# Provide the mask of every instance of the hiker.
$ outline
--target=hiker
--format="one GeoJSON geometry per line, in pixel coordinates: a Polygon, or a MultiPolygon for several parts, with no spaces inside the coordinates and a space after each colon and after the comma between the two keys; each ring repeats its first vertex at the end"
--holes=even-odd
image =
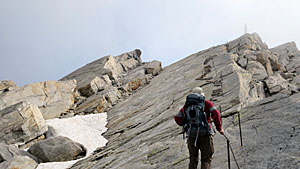
{"type": "Polygon", "coordinates": [[[187,135],[187,144],[189,152],[189,158],[190,160],[189,165],[189,169],[197,169],[198,164],[199,152],[199,148],[201,152],[201,169],[211,169],[211,163],[214,151],[213,140],[213,135],[211,123],[211,118],[213,119],[217,129],[220,134],[224,135],[224,130],[222,129],[220,113],[211,101],[205,99],[203,89],[199,87],[193,88],[192,93],[187,96],[185,104],[180,110],[174,117],[175,122],[180,126],[183,126],[184,133],[188,134],[187,135]]]}

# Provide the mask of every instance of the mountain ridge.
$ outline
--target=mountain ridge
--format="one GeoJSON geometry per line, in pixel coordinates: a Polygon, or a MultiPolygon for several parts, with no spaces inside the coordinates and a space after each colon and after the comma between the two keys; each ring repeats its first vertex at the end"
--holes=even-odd
{"type": "MultiPolygon", "coordinates": [[[[236,113],[241,111],[243,133],[253,133],[257,132],[245,121],[246,114],[256,114],[246,108],[262,100],[262,104],[256,106],[264,108],[264,105],[272,105],[276,103],[284,108],[288,105],[278,104],[277,97],[292,98],[295,103],[299,103],[299,87],[282,78],[281,74],[294,73],[295,77],[299,76],[299,72],[281,70],[279,65],[278,54],[271,52],[256,33],[244,35],[223,45],[219,45],[196,53],[168,66],[146,86],[112,108],[108,113],[108,130],[103,136],[109,140],[107,146],[99,149],[91,156],[75,164],[72,168],[76,169],[85,168],[186,168],[188,163],[188,153],[182,139],[181,130],[173,121],[173,117],[184,103],[185,96],[194,86],[201,86],[204,90],[207,98],[213,101],[217,107],[221,107],[223,119],[223,126],[231,141],[233,147],[236,152],[241,168],[255,168],[294,167],[300,165],[297,159],[291,160],[295,163],[285,162],[280,164],[276,163],[277,157],[268,162],[255,158],[252,165],[245,156],[246,150],[256,146],[250,141],[245,141],[245,146],[238,150],[239,145],[238,130],[236,124],[236,113]],[[276,101],[264,102],[267,99],[276,101]]],[[[226,168],[226,140],[217,134],[214,139],[216,152],[213,162],[213,168],[226,168]]],[[[294,120],[299,119],[295,108],[290,113],[294,120]]],[[[277,149],[276,145],[270,144],[272,150],[277,149]]],[[[292,138],[299,139],[299,135],[297,134],[292,138]]],[[[300,153],[294,152],[298,158],[300,153]]],[[[277,134],[272,131],[271,136],[277,134]]],[[[252,139],[244,136],[246,140],[252,139]]],[[[271,137],[266,134],[266,138],[271,137]]]]}
{"type": "MultiPolygon", "coordinates": [[[[227,43],[219,45],[197,52],[163,68],[160,61],[143,62],[141,58],[142,51],[137,49],[115,56],[106,56],[89,63],[57,81],[48,81],[35,83],[19,87],[14,82],[7,80],[0,81],[0,129],[5,132],[0,133],[0,158],[0,166],[7,166],[15,162],[22,164],[24,160],[34,164],[25,166],[33,169],[38,165],[40,157],[31,155],[27,152],[20,150],[31,147],[41,140],[55,138],[55,130],[46,124],[45,119],[62,118],[67,118],[79,115],[107,113],[107,131],[102,135],[109,141],[106,145],[95,150],[93,154],[73,165],[71,169],[126,168],[188,168],[188,151],[182,136],[182,128],[174,122],[173,117],[184,104],[186,95],[190,93],[192,88],[199,86],[203,88],[207,99],[212,101],[221,113],[223,126],[226,135],[230,142],[238,162],[241,168],[300,168],[299,136],[300,68],[300,52],[294,42],[289,42],[270,49],[257,33],[243,35],[227,43]],[[241,148],[238,120],[239,115],[241,121],[243,141],[241,148]],[[8,148],[16,145],[15,154],[9,154],[8,148]],[[27,157],[17,158],[24,153],[27,157]]],[[[227,168],[227,156],[226,139],[219,134],[214,134],[215,153],[212,167],[218,169],[227,168]]],[[[60,147],[60,152],[65,152],[64,147],[60,147]]]]}

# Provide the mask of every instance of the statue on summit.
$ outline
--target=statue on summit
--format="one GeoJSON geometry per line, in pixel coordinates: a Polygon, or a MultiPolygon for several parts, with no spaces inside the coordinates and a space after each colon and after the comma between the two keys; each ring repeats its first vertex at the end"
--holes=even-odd
{"type": "Polygon", "coordinates": [[[189,152],[189,169],[197,169],[199,158],[199,149],[201,152],[201,169],[211,169],[211,164],[212,158],[214,151],[213,138],[213,134],[211,124],[211,118],[213,119],[217,129],[220,134],[224,135],[224,131],[222,128],[220,113],[211,101],[205,99],[203,89],[199,87],[195,87],[192,91],[187,97],[184,106],[180,110],[174,117],[175,122],[180,126],[183,126],[184,131],[187,135],[188,141],[187,139],[187,144],[189,152]]]}

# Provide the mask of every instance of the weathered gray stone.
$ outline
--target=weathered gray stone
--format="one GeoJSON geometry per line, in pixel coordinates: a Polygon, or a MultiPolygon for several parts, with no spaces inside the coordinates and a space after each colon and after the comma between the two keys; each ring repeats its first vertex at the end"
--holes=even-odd
{"type": "Polygon", "coordinates": [[[0,83],[0,94],[4,92],[12,90],[17,88],[17,86],[13,81],[9,80],[1,80],[0,83]]]}
{"type": "Polygon", "coordinates": [[[0,163],[0,168],[3,169],[35,169],[38,165],[34,160],[26,156],[16,156],[12,158],[7,161],[0,163]]]}
{"type": "Polygon", "coordinates": [[[251,98],[256,98],[255,101],[259,100],[260,99],[265,98],[266,96],[264,88],[264,86],[263,82],[259,81],[260,82],[257,82],[254,84],[249,86],[250,88],[249,94],[251,98]]]}
{"type": "Polygon", "coordinates": [[[121,94],[117,88],[113,87],[109,87],[109,88],[96,94],[92,96],[87,98],[84,102],[78,105],[75,110],[75,114],[76,114],[85,113],[83,114],[92,113],[99,113],[103,112],[109,108],[117,103],[121,97],[121,94]]]}
{"type": "Polygon", "coordinates": [[[271,49],[270,50],[276,54],[278,55],[278,59],[281,66],[282,64],[281,69],[284,71],[290,72],[292,73],[297,72],[295,73],[300,74],[300,52],[296,46],[295,42],[289,42],[284,44],[283,44],[271,49]]]}
{"type": "Polygon", "coordinates": [[[14,157],[19,155],[22,156],[27,156],[36,161],[37,163],[38,161],[38,159],[36,157],[29,153],[23,150],[19,150],[16,146],[12,145],[7,145],[3,143],[0,143],[0,163],[4,161],[7,161],[14,157]]]}
{"type": "Polygon", "coordinates": [[[274,93],[276,93],[282,90],[287,89],[288,89],[289,84],[284,78],[283,79],[279,73],[277,73],[273,76],[271,76],[266,79],[266,82],[265,80],[268,89],[271,94],[274,93]]]}
{"type": "Polygon", "coordinates": [[[153,76],[160,74],[158,73],[162,71],[162,69],[161,62],[157,61],[153,61],[149,63],[145,66],[145,72],[146,74],[150,74],[155,75],[153,76]]]}
{"type": "Polygon", "coordinates": [[[33,139],[41,135],[47,131],[48,129],[46,124],[40,111],[38,107],[34,105],[27,102],[21,102],[6,108],[2,110],[0,110],[0,142],[3,142],[7,144],[22,143],[24,143],[33,139]]]}
{"type": "Polygon", "coordinates": [[[298,76],[294,77],[292,81],[291,82],[291,83],[296,85],[300,87],[300,75],[296,75],[298,76]]]}
{"type": "Polygon", "coordinates": [[[280,72],[280,75],[285,79],[288,81],[292,81],[294,78],[295,77],[298,75],[295,73],[290,73],[286,72],[288,73],[280,72]]]}
{"type": "Polygon", "coordinates": [[[246,59],[247,57],[248,61],[256,61],[257,60],[256,53],[255,51],[249,51],[245,56],[246,59]]]}
{"type": "Polygon", "coordinates": [[[243,68],[246,68],[248,61],[248,59],[246,58],[241,58],[238,60],[238,64],[243,68]]]}
{"type": "Polygon", "coordinates": [[[142,63],[141,57],[140,57],[142,52],[138,49],[133,50],[135,51],[131,51],[127,53],[125,53],[116,57],[115,57],[117,62],[120,63],[123,68],[124,71],[128,71],[135,68],[140,63],[142,63]]]}
{"type": "Polygon", "coordinates": [[[88,97],[98,92],[103,90],[108,87],[111,86],[111,82],[108,76],[106,75],[105,75],[100,78],[96,76],[96,77],[87,84],[88,83],[81,83],[81,85],[86,85],[84,86],[79,86],[77,87],[81,95],[84,96],[88,97]]]}
{"type": "Polygon", "coordinates": [[[125,93],[131,92],[135,90],[136,90],[142,86],[143,86],[148,82],[147,80],[147,76],[145,74],[145,70],[141,68],[131,72],[126,76],[120,79],[119,82],[120,86],[122,86],[125,93]]]}
{"type": "Polygon", "coordinates": [[[277,55],[274,54],[269,51],[268,54],[268,58],[269,60],[273,71],[277,71],[281,70],[281,66],[279,61],[277,55]]]}
{"type": "Polygon", "coordinates": [[[85,156],[86,154],[86,148],[84,148],[81,144],[74,142],[70,139],[66,137],[58,136],[60,137],[53,137],[39,142],[30,147],[28,151],[29,152],[34,155],[43,162],[57,162],[73,160],[81,158],[85,156]]]}
{"type": "Polygon", "coordinates": [[[254,79],[261,80],[263,80],[268,77],[268,75],[265,68],[261,63],[254,61],[249,61],[246,69],[250,72],[252,73],[254,79]]]}
{"type": "Polygon", "coordinates": [[[45,138],[47,139],[53,137],[57,137],[58,135],[54,128],[52,126],[48,125],[48,130],[45,134],[45,138]]]}
{"type": "Polygon", "coordinates": [[[73,95],[76,85],[76,80],[70,80],[68,81],[52,81],[40,82],[32,84],[27,85],[11,91],[3,93],[0,97],[0,110],[17,103],[23,101],[28,101],[33,104],[37,105],[42,113],[44,118],[47,119],[58,117],[62,113],[68,110],[74,103],[74,99],[73,95]]]}

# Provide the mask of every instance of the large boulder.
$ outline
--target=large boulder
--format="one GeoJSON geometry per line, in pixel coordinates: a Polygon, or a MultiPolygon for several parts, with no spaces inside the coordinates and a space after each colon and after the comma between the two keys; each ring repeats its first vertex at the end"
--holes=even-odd
{"type": "Polygon", "coordinates": [[[94,94],[107,88],[112,85],[111,81],[108,76],[109,75],[104,75],[99,78],[97,75],[93,80],[86,79],[88,80],[86,80],[81,82],[78,87],[77,87],[79,91],[82,96],[88,97],[94,94]]]}
{"type": "Polygon", "coordinates": [[[265,81],[266,87],[267,87],[270,94],[278,93],[279,92],[283,92],[287,94],[295,93],[299,92],[299,87],[298,87],[295,85],[291,84],[285,79],[279,74],[281,73],[277,73],[273,76],[268,77],[265,81]]]}
{"type": "Polygon", "coordinates": [[[45,133],[48,129],[43,117],[39,109],[36,105],[31,104],[28,102],[21,102],[6,108],[0,111],[0,142],[3,142],[7,144],[22,143],[29,141],[45,133]]]}
{"type": "Polygon", "coordinates": [[[148,74],[157,75],[162,71],[162,67],[161,62],[155,60],[149,63],[145,66],[145,73],[148,74]]]}
{"type": "Polygon", "coordinates": [[[0,168],[3,169],[35,169],[38,165],[34,160],[26,156],[16,156],[12,158],[7,161],[0,163],[0,168]]]}
{"type": "Polygon", "coordinates": [[[254,78],[258,80],[263,80],[268,77],[268,73],[267,73],[265,68],[261,63],[254,61],[250,61],[247,65],[247,70],[252,73],[254,78]]]}
{"type": "Polygon", "coordinates": [[[59,136],[57,137],[53,137],[39,142],[30,147],[28,151],[29,152],[35,156],[40,160],[43,162],[59,162],[64,161],[75,160],[84,157],[86,154],[86,148],[82,145],[78,143],[73,141],[70,139],[66,137],[59,136]]]}
{"type": "Polygon", "coordinates": [[[0,110],[17,103],[23,101],[28,101],[33,104],[37,105],[42,113],[44,118],[47,119],[58,117],[64,112],[68,110],[72,106],[74,102],[74,98],[73,94],[76,86],[76,80],[70,80],[68,81],[52,81],[40,82],[32,84],[27,85],[8,92],[2,93],[0,96],[0,110]]]}
{"type": "Polygon", "coordinates": [[[276,74],[275,76],[271,76],[266,79],[266,85],[268,89],[271,94],[276,93],[284,89],[287,89],[289,83],[283,78],[282,77],[280,74],[276,74]]]}
{"type": "Polygon", "coordinates": [[[37,158],[31,154],[26,151],[22,150],[19,150],[16,146],[12,145],[7,145],[3,143],[0,143],[0,163],[5,162],[3,161],[7,161],[14,157],[19,155],[20,156],[27,156],[31,158],[37,162],[38,162],[37,158]]]}

